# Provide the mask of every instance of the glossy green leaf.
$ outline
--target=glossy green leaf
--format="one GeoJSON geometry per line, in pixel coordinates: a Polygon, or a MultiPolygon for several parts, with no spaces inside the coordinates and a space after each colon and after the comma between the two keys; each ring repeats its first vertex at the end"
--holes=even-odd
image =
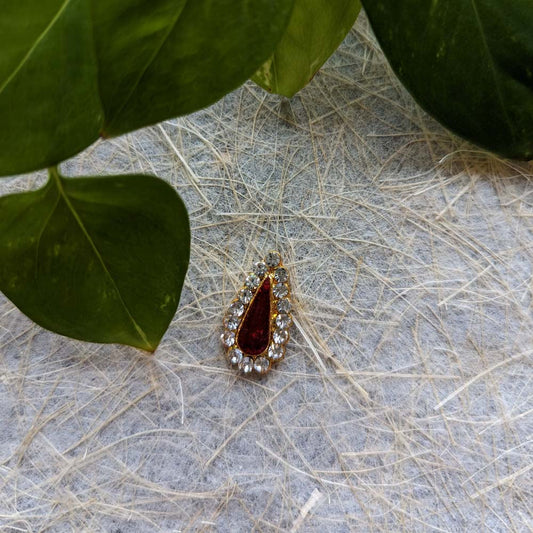
{"type": "Polygon", "coordinates": [[[49,166],[81,150],[97,138],[103,122],[103,114],[98,94],[97,65],[93,42],[90,9],[88,2],[81,0],[60,1],[56,0],[0,0],[0,175],[8,175],[49,166]]]}
{"type": "Polygon", "coordinates": [[[65,178],[52,169],[48,183],[40,190],[0,197],[0,289],[26,315],[41,326],[66,336],[94,342],[127,344],[151,351],[155,349],[175,313],[188,263],[190,239],[189,224],[185,206],[174,190],[162,180],[152,176],[136,175],[109,177],[65,178]]]}
{"type": "Polygon", "coordinates": [[[288,23],[293,0],[150,0],[0,0],[0,147],[0,175],[19,173],[53,165],[73,155],[96,140],[99,135],[116,135],[207,106],[246,80],[268,58],[288,23]]]}
{"type": "Polygon", "coordinates": [[[295,0],[293,12],[288,26],[281,40],[278,44],[273,54],[254,75],[252,79],[263,88],[271,92],[291,97],[308,83],[323,64],[337,48],[352,27],[359,13],[361,6],[359,0],[295,0]]]}
{"type": "Polygon", "coordinates": [[[422,107],[446,126],[463,137],[483,147],[508,157],[529,159],[533,157],[533,2],[529,0],[404,0],[362,0],[372,26],[381,45],[395,72],[422,107]]]}

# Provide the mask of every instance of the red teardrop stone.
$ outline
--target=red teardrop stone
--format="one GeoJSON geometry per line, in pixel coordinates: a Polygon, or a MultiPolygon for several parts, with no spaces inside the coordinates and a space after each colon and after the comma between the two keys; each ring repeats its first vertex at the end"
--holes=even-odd
{"type": "Polygon", "coordinates": [[[270,339],[270,278],[267,276],[259,288],[248,309],[244,318],[237,337],[237,342],[239,347],[245,354],[252,355],[258,355],[265,351],[268,347],[270,339]]]}

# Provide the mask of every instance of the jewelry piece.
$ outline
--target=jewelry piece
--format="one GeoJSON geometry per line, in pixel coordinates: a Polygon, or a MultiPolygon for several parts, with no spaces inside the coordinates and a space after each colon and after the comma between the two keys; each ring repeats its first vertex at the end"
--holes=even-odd
{"type": "Polygon", "coordinates": [[[268,373],[273,364],[283,360],[285,353],[285,348],[289,338],[289,328],[292,323],[289,278],[288,272],[283,265],[279,251],[270,251],[262,261],[255,263],[253,270],[245,279],[244,285],[230,305],[224,319],[224,332],[221,338],[226,349],[229,362],[247,376],[253,372],[262,375],[268,373]]]}

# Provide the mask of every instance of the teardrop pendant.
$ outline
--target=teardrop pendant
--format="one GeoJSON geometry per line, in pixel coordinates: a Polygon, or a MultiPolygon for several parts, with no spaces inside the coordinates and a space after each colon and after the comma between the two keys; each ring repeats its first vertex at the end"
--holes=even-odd
{"type": "Polygon", "coordinates": [[[231,303],[224,319],[225,330],[222,336],[222,341],[226,348],[229,362],[245,374],[265,374],[272,368],[272,364],[284,359],[286,345],[289,337],[288,330],[292,322],[290,311],[290,289],[288,272],[283,265],[279,251],[270,251],[263,260],[255,264],[253,271],[246,278],[243,286],[238,295],[231,303]]]}

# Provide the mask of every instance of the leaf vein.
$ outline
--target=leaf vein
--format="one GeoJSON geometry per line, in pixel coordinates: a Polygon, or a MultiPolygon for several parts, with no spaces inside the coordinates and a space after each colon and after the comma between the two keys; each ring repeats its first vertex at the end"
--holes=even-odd
{"type": "Polygon", "coordinates": [[[59,192],[76,222],[89,243],[90,246],[93,251],[115,290],[119,298],[120,302],[132,324],[142,340],[146,343],[147,347],[151,345],[144,331],[137,322],[129,310],[113,277],[109,271],[101,254],[79,215],[75,209],[62,185],[60,176],[56,169],[52,169],[50,172],[54,179],[59,192]]]}
{"type": "Polygon", "coordinates": [[[60,199],[60,195],[58,192],[54,205],[43,224],[39,233],[36,244],[35,270],[35,279],[37,276],[39,265],[39,259],[40,245],[43,234],[54,214],[59,204],[60,199]]]}
{"type": "Polygon", "coordinates": [[[1,86],[0,87],[0,96],[8,85],[12,82],[31,56],[59,19],[72,0],[65,0],[65,1],[52,19],[46,27],[41,33],[30,48],[23,58],[1,86]]]}
{"type": "Polygon", "coordinates": [[[130,101],[135,91],[146,73],[160,52],[176,25],[182,13],[186,6],[187,2],[186,0],[179,10],[178,9],[173,19],[169,25],[168,30],[163,37],[159,45],[155,47],[152,54],[140,72],[135,82],[132,86],[128,94],[124,99],[122,104],[115,114],[110,123],[110,125],[113,123],[130,101]]]}

